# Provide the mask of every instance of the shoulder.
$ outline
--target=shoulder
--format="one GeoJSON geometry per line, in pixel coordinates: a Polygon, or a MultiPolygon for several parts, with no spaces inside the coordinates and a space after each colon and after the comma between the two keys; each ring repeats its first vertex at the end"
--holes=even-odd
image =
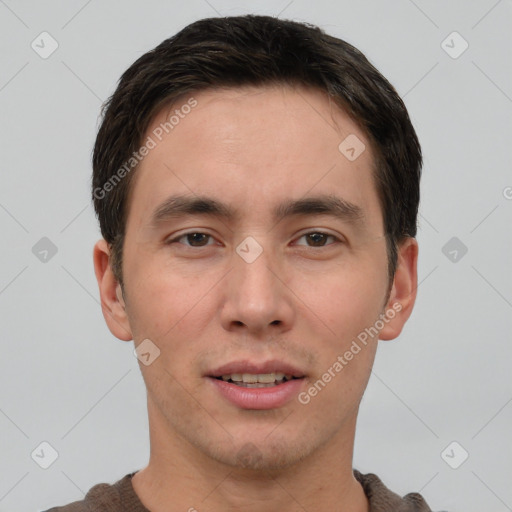
{"type": "Polygon", "coordinates": [[[377,475],[371,473],[363,474],[354,469],[354,476],[361,484],[370,504],[370,512],[432,512],[430,508],[422,496],[418,493],[413,492],[401,497],[386,487],[377,475]]]}
{"type": "Polygon", "coordinates": [[[63,506],[58,506],[47,510],[46,512],[99,512],[138,511],[144,511],[133,489],[131,482],[132,473],[125,476],[114,484],[100,483],[95,485],[88,491],[83,500],[73,502],[63,506]]]}

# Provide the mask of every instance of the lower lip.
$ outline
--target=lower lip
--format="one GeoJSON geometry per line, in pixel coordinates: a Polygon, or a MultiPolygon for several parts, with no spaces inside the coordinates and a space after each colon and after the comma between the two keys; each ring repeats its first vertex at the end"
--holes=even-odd
{"type": "Polygon", "coordinates": [[[278,408],[284,405],[298,395],[304,379],[293,379],[284,383],[270,387],[260,388],[252,388],[242,387],[210,376],[209,379],[216,387],[223,397],[236,406],[243,409],[264,410],[278,408]]]}

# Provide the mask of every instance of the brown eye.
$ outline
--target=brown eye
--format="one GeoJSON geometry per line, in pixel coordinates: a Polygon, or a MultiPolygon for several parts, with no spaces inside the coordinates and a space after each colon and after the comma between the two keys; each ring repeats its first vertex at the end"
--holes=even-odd
{"type": "Polygon", "coordinates": [[[211,235],[205,233],[197,232],[192,232],[181,235],[176,238],[169,241],[170,244],[175,243],[180,243],[183,245],[190,247],[204,247],[210,245],[213,240],[211,235]]]}
{"type": "Polygon", "coordinates": [[[328,237],[329,236],[323,233],[312,233],[305,236],[311,243],[311,245],[316,246],[321,246],[325,245],[325,243],[328,237]]]}
{"type": "Polygon", "coordinates": [[[209,244],[208,243],[208,242],[211,237],[209,235],[202,233],[190,233],[186,235],[183,235],[185,236],[189,244],[194,247],[201,247],[209,244]]]}
{"type": "Polygon", "coordinates": [[[298,245],[306,245],[312,247],[323,247],[330,244],[328,242],[330,238],[332,241],[330,242],[338,240],[334,236],[327,233],[321,232],[312,232],[304,234],[297,240],[305,239],[306,243],[298,243],[298,245]]]}

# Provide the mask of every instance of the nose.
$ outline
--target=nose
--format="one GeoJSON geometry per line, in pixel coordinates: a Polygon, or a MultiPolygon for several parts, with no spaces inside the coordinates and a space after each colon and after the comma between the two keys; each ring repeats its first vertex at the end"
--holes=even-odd
{"type": "Polygon", "coordinates": [[[249,263],[237,254],[233,255],[233,269],[228,275],[224,290],[224,299],[221,311],[221,323],[224,329],[247,334],[251,333],[259,336],[280,334],[290,329],[294,321],[293,294],[285,283],[286,279],[282,266],[271,256],[270,251],[264,250],[256,260],[249,263]]]}

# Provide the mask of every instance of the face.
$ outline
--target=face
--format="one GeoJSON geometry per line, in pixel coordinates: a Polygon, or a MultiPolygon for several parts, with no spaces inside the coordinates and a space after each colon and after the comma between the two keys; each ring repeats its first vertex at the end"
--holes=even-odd
{"type": "Polygon", "coordinates": [[[147,133],[156,144],[142,161],[134,176],[123,255],[124,295],[118,300],[111,291],[117,286],[107,265],[100,263],[101,244],[96,247],[96,267],[108,325],[118,338],[135,340],[136,347],[145,340],[146,363],[140,365],[147,389],[151,431],[160,441],[176,439],[189,452],[233,466],[260,468],[284,467],[352,437],[357,410],[371,371],[378,339],[397,336],[414,302],[415,250],[402,250],[390,297],[382,214],[373,178],[373,156],[369,141],[355,123],[319,91],[281,87],[206,90],[192,95],[197,103],[190,109],[180,108],[190,97],[157,115],[147,133]],[[167,135],[161,127],[178,108],[181,114],[167,135]],[[338,146],[350,135],[350,148],[338,146]]]}

